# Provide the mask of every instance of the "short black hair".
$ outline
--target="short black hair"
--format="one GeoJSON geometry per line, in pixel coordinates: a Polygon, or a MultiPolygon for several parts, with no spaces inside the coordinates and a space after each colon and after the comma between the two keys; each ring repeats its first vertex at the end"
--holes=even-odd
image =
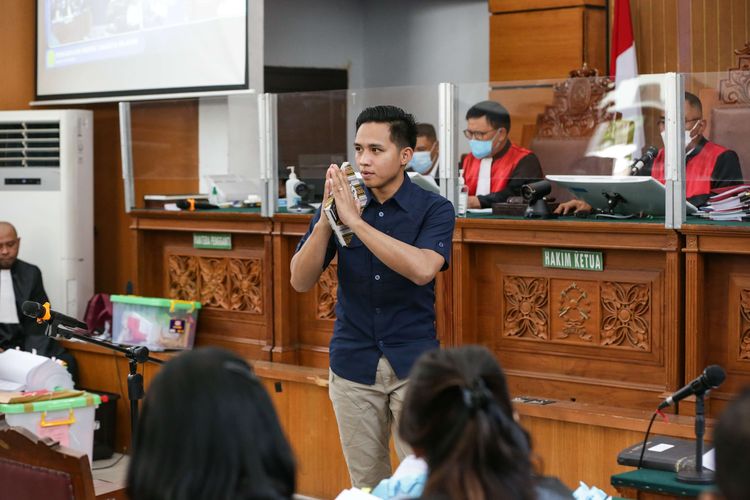
{"type": "Polygon", "coordinates": [[[419,123],[415,126],[417,131],[416,133],[417,137],[425,137],[432,142],[437,142],[437,137],[436,132],[434,126],[428,123],[419,123]]]}
{"type": "Polygon", "coordinates": [[[466,114],[466,119],[486,117],[491,126],[496,129],[503,128],[508,132],[510,132],[511,121],[509,113],[503,105],[495,101],[486,100],[478,103],[469,108],[466,114]]]}
{"type": "Polygon", "coordinates": [[[702,104],[700,100],[696,95],[689,92],[685,92],[685,100],[690,106],[699,111],[700,115],[703,116],[702,104]]]}
{"type": "Polygon", "coordinates": [[[746,453],[750,443],[750,387],[746,387],[737,398],[729,404],[720,416],[719,421],[715,429],[714,436],[716,471],[716,482],[721,492],[727,500],[738,500],[750,497],[750,456],[746,453]]]}
{"type": "Polygon", "coordinates": [[[392,105],[378,105],[380,106],[369,107],[363,110],[359,115],[356,121],[356,130],[358,130],[362,124],[371,122],[380,123],[388,123],[390,130],[390,138],[392,142],[401,148],[409,147],[413,149],[416,145],[417,128],[414,117],[400,108],[392,105]]]}

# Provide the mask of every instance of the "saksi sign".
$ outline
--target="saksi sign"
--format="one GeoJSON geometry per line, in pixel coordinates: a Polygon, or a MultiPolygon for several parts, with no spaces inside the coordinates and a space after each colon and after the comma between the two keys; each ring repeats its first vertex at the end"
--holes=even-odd
{"type": "Polygon", "coordinates": [[[580,270],[589,271],[603,271],[603,252],[575,250],[543,248],[543,267],[580,270]]]}

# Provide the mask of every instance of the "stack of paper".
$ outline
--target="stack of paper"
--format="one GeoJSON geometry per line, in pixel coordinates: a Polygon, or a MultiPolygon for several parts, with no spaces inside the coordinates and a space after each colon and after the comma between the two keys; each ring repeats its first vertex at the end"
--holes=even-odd
{"type": "Polygon", "coordinates": [[[53,390],[57,388],[68,389],[73,389],[72,377],[65,367],[55,360],[27,352],[14,349],[10,349],[0,353],[0,391],[26,391],[53,390]]]}
{"type": "Polygon", "coordinates": [[[706,205],[701,208],[698,215],[711,220],[742,221],[750,221],[750,185],[744,184],[721,189],[714,196],[710,197],[706,205]]]}

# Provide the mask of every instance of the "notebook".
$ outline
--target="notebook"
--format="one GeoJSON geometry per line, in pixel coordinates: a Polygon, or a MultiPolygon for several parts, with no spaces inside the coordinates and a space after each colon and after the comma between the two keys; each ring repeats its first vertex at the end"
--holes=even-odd
{"type": "MultiPolygon", "coordinates": [[[[695,441],[665,436],[653,436],[647,442],[643,460],[642,467],[652,469],[676,472],[689,464],[694,464],[695,452],[695,441]]],[[[643,443],[640,442],[621,451],[618,455],[617,460],[618,464],[623,465],[637,467],[643,443]]],[[[713,449],[712,443],[704,443],[704,454],[713,449]]]]}

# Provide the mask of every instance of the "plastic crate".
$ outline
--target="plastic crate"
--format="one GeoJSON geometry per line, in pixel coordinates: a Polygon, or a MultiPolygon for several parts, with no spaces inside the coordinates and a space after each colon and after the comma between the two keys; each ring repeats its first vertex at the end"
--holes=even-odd
{"type": "Polygon", "coordinates": [[[113,304],[113,342],[120,344],[146,346],[151,350],[158,351],[169,349],[191,349],[193,345],[196,329],[198,311],[202,305],[198,302],[173,300],[161,298],[154,298],[126,295],[111,295],[111,300],[113,304]]]}

